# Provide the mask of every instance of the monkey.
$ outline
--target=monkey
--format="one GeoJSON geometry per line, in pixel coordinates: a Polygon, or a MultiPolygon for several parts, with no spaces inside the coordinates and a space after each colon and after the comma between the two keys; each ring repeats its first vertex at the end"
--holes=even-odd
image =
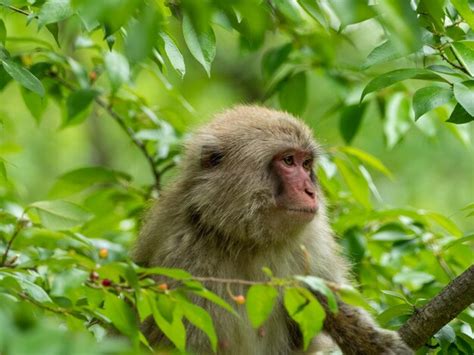
{"type": "MultiPolygon", "coordinates": [[[[185,144],[183,156],[175,181],[163,189],[157,202],[148,212],[133,251],[133,259],[138,265],[168,267],[184,269],[195,276],[262,281],[268,280],[261,267],[268,267],[276,277],[310,274],[339,284],[348,283],[348,264],[342,256],[326,215],[326,203],[314,167],[321,150],[308,126],[290,114],[259,106],[242,105],[223,111],[194,133],[185,144]]],[[[218,354],[301,354],[301,336],[279,302],[264,325],[264,332],[252,329],[244,308],[239,306],[240,318],[202,298],[195,298],[195,302],[206,309],[213,318],[219,342],[218,354]]],[[[412,354],[411,350],[395,332],[378,328],[367,312],[360,309],[342,304],[338,314],[332,316],[328,310],[322,334],[315,337],[310,350],[324,350],[324,346],[334,346],[334,341],[346,354],[412,354]],[[328,336],[332,338],[332,345],[328,344],[328,336]]],[[[187,345],[191,351],[200,354],[212,353],[208,339],[199,329],[187,325],[187,345]]],[[[166,339],[151,318],[142,325],[142,330],[152,345],[166,345],[166,339]]],[[[229,293],[224,284],[208,283],[206,287],[223,298],[229,300],[229,293]]],[[[233,294],[245,294],[247,287],[243,285],[232,285],[233,294]]]]}

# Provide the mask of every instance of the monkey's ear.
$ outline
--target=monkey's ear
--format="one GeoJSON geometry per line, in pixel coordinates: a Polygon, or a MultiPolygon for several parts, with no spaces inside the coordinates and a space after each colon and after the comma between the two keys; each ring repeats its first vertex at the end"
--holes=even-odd
{"type": "Polygon", "coordinates": [[[219,165],[224,157],[224,154],[220,148],[216,146],[206,145],[202,147],[201,154],[201,166],[204,168],[211,168],[216,166],[219,165]]]}

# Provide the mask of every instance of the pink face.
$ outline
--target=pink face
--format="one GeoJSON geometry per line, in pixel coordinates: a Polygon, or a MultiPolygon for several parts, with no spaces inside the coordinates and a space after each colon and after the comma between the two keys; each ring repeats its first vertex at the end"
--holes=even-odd
{"type": "Polygon", "coordinates": [[[285,210],[289,213],[312,219],[316,212],[318,207],[313,169],[313,157],[310,152],[298,150],[289,150],[276,155],[273,159],[273,167],[280,184],[278,188],[275,196],[277,208],[285,210]]]}

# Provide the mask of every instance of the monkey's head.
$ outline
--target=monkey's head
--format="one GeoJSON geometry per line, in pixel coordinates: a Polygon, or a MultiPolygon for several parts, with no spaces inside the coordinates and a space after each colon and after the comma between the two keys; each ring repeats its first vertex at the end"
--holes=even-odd
{"type": "Polygon", "coordinates": [[[180,185],[189,203],[187,213],[190,217],[190,222],[200,227],[204,233],[211,231],[225,237],[262,244],[286,239],[297,233],[322,212],[322,198],[313,169],[314,161],[319,151],[309,127],[287,113],[254,106],[239,106],[216,116],[216,118],[196,132],[187,143],[183,161],[180,185]]]}

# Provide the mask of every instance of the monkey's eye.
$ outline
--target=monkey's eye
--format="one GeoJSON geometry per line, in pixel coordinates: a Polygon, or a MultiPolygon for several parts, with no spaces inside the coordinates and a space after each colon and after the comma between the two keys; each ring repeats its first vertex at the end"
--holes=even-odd
{"type": "Polygon", "coordinates": [[[295,165],[294,164],[294,157],[290,155],[289,156],[285,156],[283,159],[284,163],[289,166],[295,165]]]}
{"type": "Polygon", "coordinates": [[[308,159],[303,162],[303,167],[304,169],[309,171],[310,170],[311,170],[313,165],[313,161],[310,159],[308,159]]]}

